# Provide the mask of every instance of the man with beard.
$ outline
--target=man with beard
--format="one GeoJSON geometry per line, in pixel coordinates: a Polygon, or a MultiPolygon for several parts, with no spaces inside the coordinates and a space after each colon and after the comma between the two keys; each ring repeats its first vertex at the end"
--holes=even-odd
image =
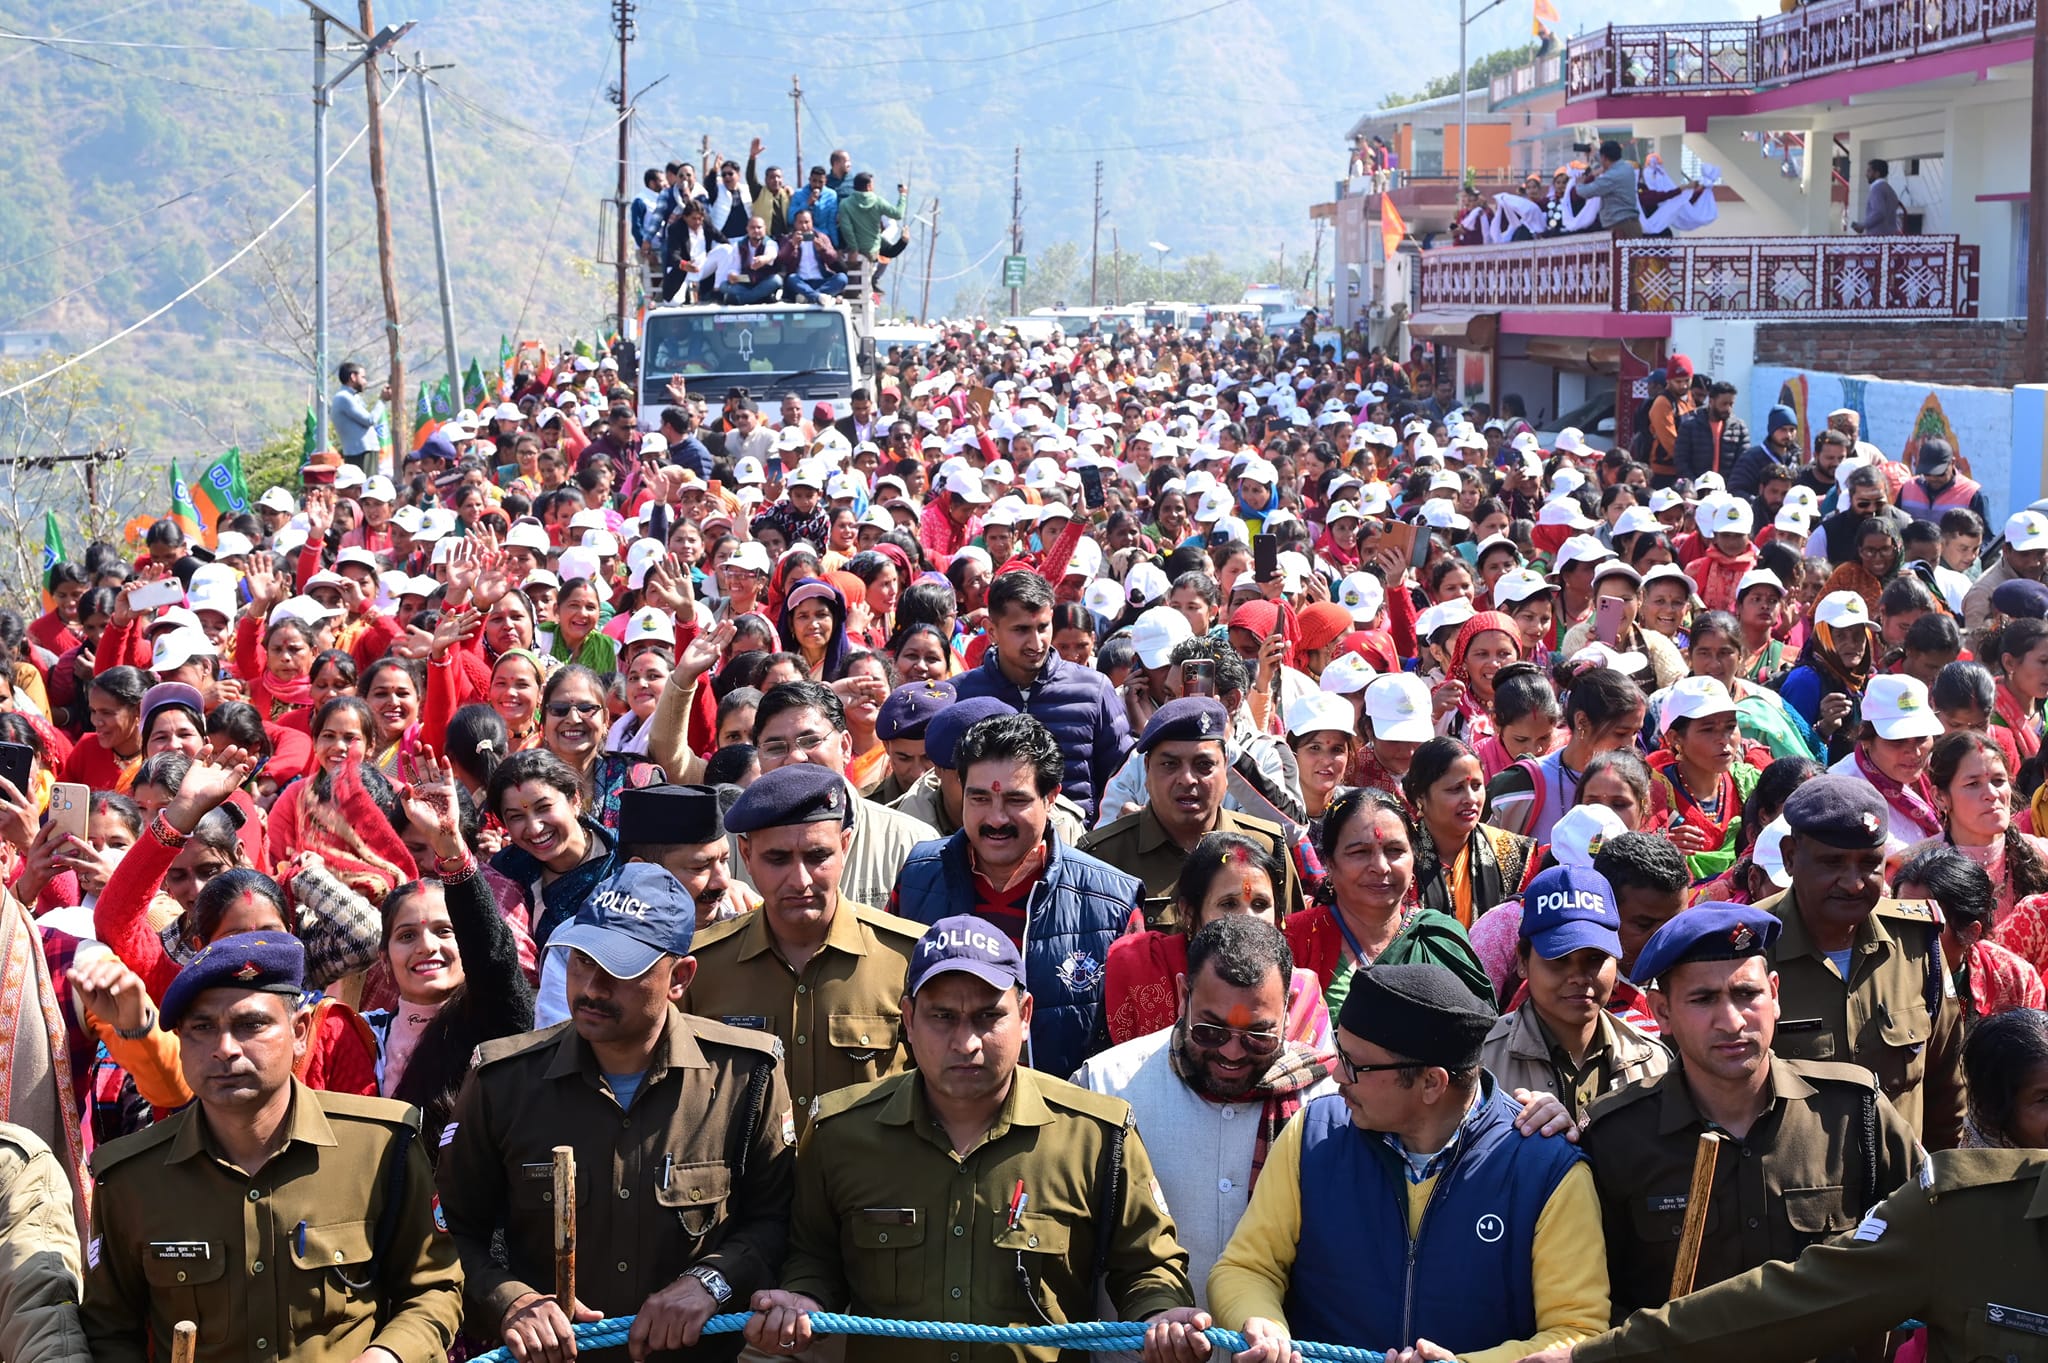
{"type": "Polygon", "coordinates": [[[634,1359],[676,1350],[684,1360],[728,1360],[741,1346],[731,1335],[699,1341],[709,1316],[777,1280],[785,1250],[794,1164],[795,1125],[774,1036],[684,1014],[675,1006],[694,979],[695,905],[675,877],[659,866],[631,862],[603,881],[551,940],[566,949],[570,1024],[484,1043],[457,1103],[439,1164],[440,1209],[462,1259],[471,1325],[527,1363],[568,1363],[576,1354],[571,1324],[634,1315],[628,1350],[634,1359]],[[583,1256],[572,1314],[556,1303],[552,1206],[545,1195],[554,1147],[573,1147],[580,1180],[579,1239],[603,1251],[583,1256]]]}
{"type": "Polygon", "coordinates": [[[800,1136],[823,1094],[899,1072],[908,1062],[900,1041],[900,1003],[910,953],[924,928],[844,897],[839,887],[851,841],[854,796],[837,772],[799,762],[764,774],[735,801],[725,819],[725,831],[738,837],[739,849],[762,902],[760,911],[717,925],[697,940],[698,972],[680,1004],[684,1011],[776,1035],[782,1045],[800,1136]]]}
{"type": "Polygon", "coordinates": [[[1327,1062],[1305,1044],[1284,1038],[1293,956],[1282,933],[1267,921],[1245,914],[1226,914],[1208,921],[1189,943],[1186,972],[1179,982],[1180,1016],[1175,1026],[1122,1044],[1091,1058],[1074,1077],[1079,1085],[1128,1101],[1141,1129],[1153,1133],[1148,1147],[1175,1218],[1176,1238],[1186,1247],[1197,1303],[1206,1307],[1206,1278],[1247,1206],[1251,1191],[1275,1134],[1307,1100],[1336,1091],[1327,1062]]]}
{"type": "MultiPolygon", "coordinates": [[[[798,1163],[798,1192],[781,1290],[756,1293],[745,1339],[758,1350],[787,1356],[811,1345],[810,1315],[823,1311],[1004,1326],[1096,1320],[1098,1276],[1119,1319],[1185,1323],[1195,1320],[1185,1252],[1175,1241],[1168,1205],[1128,1106],[1021,1065],[1034,1014],[1022,958],[1012,940],[977,917],[962,915],[936,922],[915,945],[902,1011],[916,1069],[824,1100],[798,1163]]],[[[960,1357],[966,1345],[852,1337],[846,1347],[847,1363],[935,1363],[960,1357]]],[[[968,1349],[969,1358],[1052,1360],[1055,1350],[1000,1346],[968,1349]]]]}

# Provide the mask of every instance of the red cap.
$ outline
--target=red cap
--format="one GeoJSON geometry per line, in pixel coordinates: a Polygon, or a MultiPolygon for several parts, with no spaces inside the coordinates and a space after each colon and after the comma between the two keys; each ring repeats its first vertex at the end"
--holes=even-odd
{"type": "Polygon", "coordinates": [[[1691,378],[1694,373],[1694,368],[1690,359],[1682,354],[1673,354],[1665,365],[1667,378],[1691,378]]]}

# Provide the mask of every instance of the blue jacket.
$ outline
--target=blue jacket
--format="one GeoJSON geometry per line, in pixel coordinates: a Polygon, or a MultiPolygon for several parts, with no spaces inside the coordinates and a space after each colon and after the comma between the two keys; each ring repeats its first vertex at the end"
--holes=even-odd
{"type": "Polygon", "coordinates": [[[1129,753],[1131,739],[1123,702],[1105,675],[1067,661],[1052,652],[1027,696],[1001,672],[992,647],[979,666],[953,679],[958,700],[992,696],[1039,720],[1051,731],[1066,761],[1062,792],[1087,812],[1090,825],[1094,824],[1097,800],[1129,753]]]}
{"type": "MultiPolygon", "coordinates": [[[[1103,989],[1108,948],[1131,924],[1143,892],[1141,881],[1065,844],[1048,829],[1046,864],[1027,901],[1023,950],[1028,989],[1035,1000],[1028,1061],[1033,1069],[1065,1079],[1109,1043],[1103,989]]],[[[901,870],[889,911],[929,926],[948,916],[975,912],[976,900],[967,837],[963,831],[916,845],[901,870]]]]}
{"type": "Polygon", "coordinates": [[[816,231],[838,245],[839,196],[832,188],[826,187],[813,203],[810,185],[806,183],[796,191],[789,203],[786,217],[793,231],[796,213],[808,209],[812,214],[816,231]]]}
{"type": "Polygon", "coordinates": [[[1302,1111],[1301,1223],[1285,1306],[1293,1336],[1368,1347],[1427,1338],[1460,1355],[1536,1334],[1532,1257],[1538,1218],[1567,1173],[1584,1156],[1561,1137],[1523,1137],[1512,1126],[1520,1106],[1498,1092],[1491,1075],[1482,1075],[1482,1092],[1441,1166],[1413,1242],[1408,1233],[1408,1177],[1405,1161],[1384,1136],[1356,1128],[1341,1094],[1313,1099],[1302,1111]]]}

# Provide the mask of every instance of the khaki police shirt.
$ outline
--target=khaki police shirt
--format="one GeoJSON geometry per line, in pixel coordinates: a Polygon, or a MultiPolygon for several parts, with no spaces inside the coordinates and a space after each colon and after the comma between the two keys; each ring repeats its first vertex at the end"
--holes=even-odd
{"type": "MultiPolygon", "coordinates": [[[[1164,930],[1178,925],[1174,897],[1188,852],[1174,841],[1148,805],[1098,828],[1081,840],[1078,848],[1143,882],[1145,926],[1151,930],[1164,930]]],[[[1303,891],[1295,872],[1287,837],[1279,825],[1223,807],[1214,830],[1241,833],[1267,845],[1281,867],[1282,883],[1275,886],[1281,920],[1304,909],[1303,891]]]]}
{"type": "Polygon", "coordinates": [[[1929,1363],[1995,1360],[1999,1363],[2048,1363],[2048,1152],[1986,1149],[1935,1152],[1919,1178],[1894,1193],[1845,1234],[1808,1248],[1793,1265],[1767,1264],[1648,1312],[1638,1312],[1617,1329],[1575,1346],[1575,1363],[1725,1363],[1729,1360],[1808,1358],[1915,1318],[1927,1325],[1929,1363]]]}
{"type": "Polygon", "coordinates": [[[780,1039],[799,1137],[807,1128],[817,1100],[830,1091],[897,1073],[910,1063],[902,1037],[900,1011],[909,961],[924,926],[842,898],[836,907],[824,943],[799,972],[790,967],[773,940],[765,910],[715,925],[698,934],[692,949],[699,967],[680,1008],[733,1026],[768,1032],[780,1039]]]}
{"type": "MultiPolygon", "coordinates": [[[[1853,1228],[1868,1208],[1916,1176],[1922,1157],[1914,1132],[1858,1066],[1775,1058],[1769,1067],[1769,1106],[1742,1138],[1727,1137],[1720,1148],[1694,1285],[1703,1288],[1770,1260],[1791,1260],[1809,1245],[1853,1228]]],[[[1676,1261],[1699,1137],[1709,1124],[1696,1108],[1681,1065],[1656,1079],[1608,1094],[1595,1102],[1580,1144],[1591,1162],[1605,1223],[1614,1318],[1666,1301],[1676,1261]]]]}
{"type": "Polygon", "coordinates": [[[1874,1071],[1882,1090],[1930,1150],[1951,1148],[1959,1144],[1964,1110],[1962,1063],[1963,1017],[1939,949],[1939,926],[1931,906],[1921,901],[1881,900],[1855,933],[1849,978],[1846,983],[1810,935],[1790,890],[1757,905],[1779,917],[1784,927],[1771,955],[1780,979],[1780,1010],[1773,1051],[1789,1058],[1851,1062],[1874,1071]]]}
{"type": "MultiPolygon", "coordinates": [[[[1193,1303],[1185,1251],[1177,1244],[1168,1207],[1126,1103],[1020,1067],[1001,1113],[979,1145],[962,1157],[926,1104],[921,1077],[915,1070],[826,1098],[799,1154],[796,1203],[783,1286],[833,1309],[873,1316],[1031,1326],[1097,1319],[1094,1279],[1100,1218],[1112,1219],[1104,1280],[1123,1320],[1193,1303]],[[1127,1130],[1114,1190],[1105,1179],[1112,1138],[1127,1130]],[[1009,1212],[1020,1180],[1028,1199],[1013,1226],[1009,1212]]],[[[1022,1359],[1051,1363],[1055,1349],[853,1338],[847,1342],[848,1363],[981,1363],[1022,1359]]]]}
{"type": "Polygon", "coordinates": [[[62,1166],[43,1141],[26,1127],[0,1122],[0,1358],[12,1363],[92,1363],[80,1320],[80,1251],[70,1183],[62,1166]]]}
{"type": "MultiPolygon", "coordinates": [[[[437,1166],[442,1212],[466,1270],[471,1331],[496,1343],[503,1314],[521,1295],[554,1291],[552,1148],[564,1144],[576,1150],[577,1297],[608,1317],[635,1315],[647,1297],[698,1264],[712,1266],[728,1280],[738,1304],[774,1282],[786,1241],[796,1135],[774,1036],[671,1011],[630,1108],[623,1110],[574,1023],[485,1043],[457,1102],[437,1166]],[[493,1234],[503,1229],[504,1261],[493,1254],[493,1234]]],[[[680,1357],[719,1358],[738,1352],[739,1336],[712,1337],[680,1357]]]]}
{"type": "Polygon", "coordinates": [[[439,1363],[460,1326],[462,1278],[455,1243],[436,1226],[431,1165],[419,1142],[417,1110],[389,1100],[312,1090],[296,1079],[283,1147],[252,1177],[230,1162],[214,1143],[198,1102],[143,1131],[103,1146],[93,1157],[95,1183],[82,1318],[95,1363],[139,1363],[170,1358],[174,1324],[196,1322],[198,1363],[347,1363],[372,1345],[389,1349],[405,1363],[439,1363]],[[392,1197],[397,1198],[388,1244],[375,1239],[392,1197]]]}

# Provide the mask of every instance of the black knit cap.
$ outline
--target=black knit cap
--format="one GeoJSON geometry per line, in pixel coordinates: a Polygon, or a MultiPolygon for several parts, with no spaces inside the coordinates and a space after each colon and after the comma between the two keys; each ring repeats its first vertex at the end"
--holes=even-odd
{"type": "Polygon", "coordinates": [[[1477,1065],[1482,1045],[1497,1015],[1479,1001],[1451,971],[1439,965],[1422,963],[1366,967],[1355,971],[1338,1021],[1341,1028],[1403,1059],[1456,1071],[1477,1065]]]}

